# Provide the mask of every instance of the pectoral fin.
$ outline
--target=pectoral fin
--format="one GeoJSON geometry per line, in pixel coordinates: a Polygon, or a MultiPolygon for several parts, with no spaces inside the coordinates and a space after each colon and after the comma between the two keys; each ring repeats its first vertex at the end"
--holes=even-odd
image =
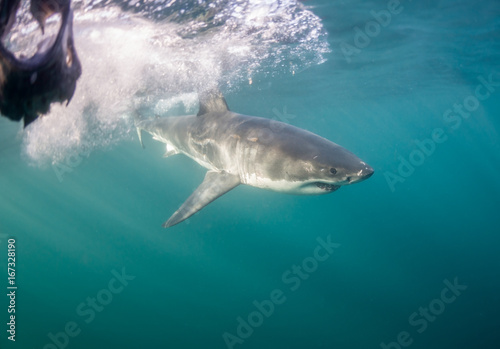
{"type": "Polygon", "coordinates": [[[240,180],[238,176],[230,174],[226,172],[222,172],[208,171],[204,180],[201,184],[182,205],[163,225],[163,227],[167,228],[177,224],[188,218],[219,197],[226,193],[240,184],[240,180]]]}

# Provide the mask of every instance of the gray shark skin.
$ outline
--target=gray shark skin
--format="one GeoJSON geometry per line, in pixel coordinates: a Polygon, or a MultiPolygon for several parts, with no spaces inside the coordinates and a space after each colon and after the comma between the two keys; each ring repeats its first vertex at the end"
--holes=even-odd
{"type": "MultiPolygon", "coordinates": [[[[69,103],[76,89],[76,83],[82,72],[82,68],[75,49],[72,26],[73,16],[69,0],[31,0],[31,11],[43,31],[46,18],[57,12],[61,13],[62,18],[60,28],[57,35],[47,38],[39,44],[37,53],[32,58],[17,58],[0,42],[0,113],[12,120],[17,121],[24,119],[24,128],[40,116],[49,112],[51,103],[67,101],[69,103]]],[[[0,0],[0,36],[2,40],[8,33],[14,23],[20,0],[0,0]]]]}
{"type": "Polygon", "coordinates": [[[241,184],[292,194],[314,195],[332,193],[342,186],[357,183],[370,177],[374,172],[371,167],[346,149],[315,134],[287,124],[268,119],[238,114],[230,111],[224,98],[218,91],[212,91],[201,96],[198,115],[147,119],[135,122],[142,145],[141,131],[145,130],[152,135],[154,139],[166,144],[165,157],[181,153],[193,159],[208,170],[204,181],[172,216],[162,226],[167,228],[180,223],[222,195],[241,184]]]}

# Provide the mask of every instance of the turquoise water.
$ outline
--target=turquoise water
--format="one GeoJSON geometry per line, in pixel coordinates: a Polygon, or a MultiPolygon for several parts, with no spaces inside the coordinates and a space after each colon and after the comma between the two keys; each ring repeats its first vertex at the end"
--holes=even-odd
{"type": "MultiPolygon", "coordinates": [[[[402,1],[388,20],[380,14],[391,1],[316,1],[302,3],[320,20],[327,48],[320,41],[296,54],[289,50],[259,61],[234,64],[231,84],[222,84],[228,104],[235,112],[278,119],[314,132],[349,149],[376,169],[373,178],[324,196],[290,196],[241,185],[178,226],[165,230],[160,226],[203,180],[205,170],[188,158],[179,156],[163,159],[164,146],[148,137],[143,151],[133,131],[121,126],[109,128],[102,118],[85,125],[71,112],[60,120],[78,120],[52,132],[40,121],[22,135],[18,124],[0,119],[0,255],[3,284],[7,283],[7,239],[16,239],[16,343],[7,340],[9,298],[4,295],[0,309],[2,348],[403,348],[499,348],[499,230],[500,186],[497,179],[500,168],[499,121],[500,97],[500,4],[496,1],[402,1]],[[290,55],[298,61],[295,73],[275,62],[277,57],[286,62],[290,55]],[[75,134],[86,139],[87,145],[73,152],[75,134]],[[385,26],[370,24],[374,11],[385,26]],[[37,135],[37,128],[50,136],[48,141],[37,135]]],[[[75,32],[86,75],[91,61],[85,55],[85,23],[76,21],[75,32]]],[[[82,79],[70,108],[92,92],[82,79]]],[[[169,86],[171,95],[189,92],[190,81],[169,86]]],[[[123,107],[95,100],[100,110],[123,107]]],[[[195,69],[194,80],[208,78],[195,69]]],[[[180,61],[175,52],[164,60],[180,61]]],[[[110,90],[108,100],[122,93],[110,90]]],[[[118,75],[116,84],[127,84],[118,75]]],[[[185,106],[193,97],[184,97],[185,106]]]]}

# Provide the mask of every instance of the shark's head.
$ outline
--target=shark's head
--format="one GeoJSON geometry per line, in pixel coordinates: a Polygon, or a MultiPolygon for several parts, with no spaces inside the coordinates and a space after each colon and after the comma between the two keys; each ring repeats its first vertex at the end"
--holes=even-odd
{"type": "Polygon", "coordinates": [[[342,186],[358,183],[372,176],[374,172],[373,168],[345,148],[314,134],[302,130],[301,141],[290,135],[287,141],[281,143],[279,152],[275,156],[274,177],[284,179],[287,184],[287,191],[291,193],[316,195],[334,192],[342,186]]]}
{"type": "Polygon", "coordinates": [[[303,175],[305,170],[307,175],[302,180],[302,184],[297,188],[299,192],[306,194],[324,194],[332,192],[338,189],[342,186],[360,182],[372,176],[374,172],[373,168],[364,162],[356,156],[341,146],[331,143],[329,149],[323,149],[317,154],[313,155],[311,154],[310,158],[303,159],[304,168],[299,171],[303,175]]]}

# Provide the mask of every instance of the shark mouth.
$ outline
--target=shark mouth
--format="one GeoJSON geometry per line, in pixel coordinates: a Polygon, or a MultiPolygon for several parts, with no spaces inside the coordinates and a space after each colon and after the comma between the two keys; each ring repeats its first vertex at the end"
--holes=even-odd
{"type": "Polygon", "coordinates": [[[325,191],[332,192],[337,190],[341,187],[338,185],[336,185],[319,182],[317,182],[315,183],[317,187],[325,191]]]}

